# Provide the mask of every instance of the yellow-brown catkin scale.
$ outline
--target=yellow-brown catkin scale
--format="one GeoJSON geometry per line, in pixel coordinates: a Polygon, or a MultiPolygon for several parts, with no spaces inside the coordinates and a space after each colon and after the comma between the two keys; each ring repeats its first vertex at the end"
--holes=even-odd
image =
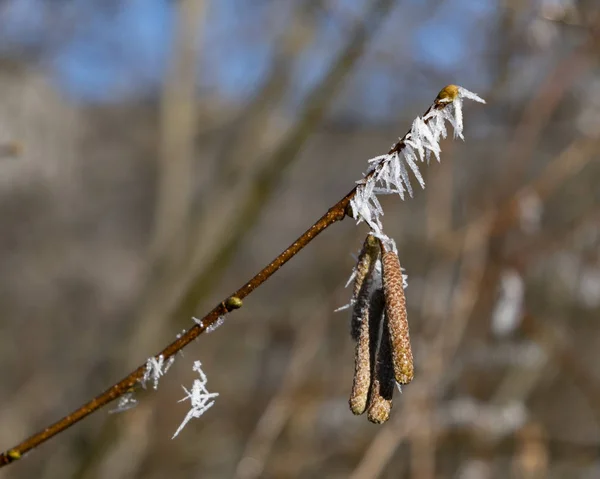
{"type": "Polygon", "coordinates": [[[392,405],[392,401],[384,399],[380,393],[381,387],[380,380],[373,380],[368,412],[367,417],[370,422],[377,424],[381,424],[387,421],[390,415],[392,405]]]}
{"type": "Polygon", "coordinates": [[[445,104],[450,103],[458,97],[459,93],[459,87],[456,85],[448,85],[442,89],[439,93],[435,101],[436,104],[439,103],[445,104]]]}
{"type": "Polygon", "coordinates": [[[382,260],[383,284],[385,299],[385,307],[388,320],[388,327],[391,340],[393,363],[396,382],[402,384],[407,384],[411,382],[414,376],[414,370],[413,359],[410,341],[405,298],[401,268],[397,254],[392,251],[388,251],[383,254],[382,260]]]}
{"type": "Polygon", "coordinates": [[[388,420],[392,406],[392,400],[395,384],[395,379],[389,329],[387,323],[387,315],[380,321],[382,330],[381,339],[377,353],[377,358],[373,375],[373,382],[371,388],[369,400],[369,405],[367,417],[369,421],[378,424],[384,423],[388,420]]]}
{"type": "Polygon", "coordinates": [[[353,290],[353,299],[357,300],[365,282],[370,276],[373,270],[376,261],[380,253],[380,242],[373,235],[369,234],[366,238],[360,251],[356,267],[356,273],[353,290]]]}

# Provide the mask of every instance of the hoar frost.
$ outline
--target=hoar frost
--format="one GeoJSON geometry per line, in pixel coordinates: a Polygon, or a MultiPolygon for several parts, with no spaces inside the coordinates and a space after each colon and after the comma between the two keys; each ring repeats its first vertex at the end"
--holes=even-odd
{"type": "Polygon", "coordinates": [[[369,166],[363,179],[359,180],[355,195],[350,202],[354,217],[358,223],[365,221],[369,226],[373,234],[384,242],[389,242],[389,238],[384,234],[381,220],[383,209],[377,197],[380,194],[397,194],[404,200],[406,192],[412,197],[413,193],[409,175],[410,169],[422,188],[426,186],[418,166],[418,162],[429,162],[432,153],[439,162],[441,149],[439,145],[440,140],[447,137],[446,120],[453,126],[454,136],[463,139],[463,125],[462,102],[465,98],[484,103],[486,102],[477,95],[459,86],[451,85],[443,89],[434,103],[423,116],[415,119],[409,132],[393,146],[388,154],[379,156],[369,160],[369,166]]]}
{"type": "Polygon", "coordinates": [[[194,363],[193,370],[199,374],[200,378],[194,380],[194,381],[191,391],[182,386],[186,394],[186,396],[178,402],[185,401],[189,399],[191,403],[191,408],[172,438],[175,438],[185,426],[192,418],[197,418],[203,415],[215,402],[213,399],[219,395],[218,393],[209,393],[206,387],[207,381],[207,375],[203,372],[200,361],[195,361],[194,363]]]}
{"type": "Polygon", "coordinates": [[[351,411],[358,416],[367,411],[367,420],[379,424],[388,420],[392,404],[394,382],[401,389],[400,385],[409,384],[415,375],[405,300],[406,277],[401,267],[395,242],[384,233],[382,223],[383,209],[377,196],[381,194],[397,194],[404,200],[406,192],[411,198],[413,194],[409,170],[423,189],[425,183],[418,166],[419,162],[429,162],[432,155],[440,162],[440,140],[447,137],[446,120],[452,125],[455,137],[463,138],[462,102],[465,98],[485,103],[479,96],[459,86],[449,85],[443,89],[424,115],[415,119],[409,132],[391,147],[388,153],[371,159],[367,170],[358,182],[350,201],[352,215],[358,223],[365,222],[370,228],[347,285],[354,282],[353,293],[349,303],[337,310],[352,309],[351,334],[356,343],[354,377],[349,403],[351,411]],[[376,356],[372,364],[374,350],[376,356]]]}

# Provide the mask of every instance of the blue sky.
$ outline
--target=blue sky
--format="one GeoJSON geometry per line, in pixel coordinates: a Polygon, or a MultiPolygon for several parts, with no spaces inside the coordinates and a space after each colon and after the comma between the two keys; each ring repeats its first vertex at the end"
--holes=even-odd
{"type": "MultiPolygon", "coordinates": [[[[68,33],[45,53],[44,64],[57,84],[73,100],[84,102],[120,101],[128,97],[148,97],[158,93],[168,61],[174,24],[173,0],[115,0],[103,2],[88,0],[72,0],[61,5],[68,33]]],[[[235,99],[243,100],[258,86],[267,68],[280,26],[284,28],[293,0],[277,2],[262,0],[220,0],[210,2],[201,58],[198,65],[201,88],[235,99]]],[[[472,41],[478,25],[492,16],[495,2],[483,0],[448,0],[433,15],[420,12],[422,2],[415,0],[401,1],[380,32],[373,38],[372,49],[383,49],[394,55],[394,41],[404,53],[401,59],[407,70],[414,70],[417,64],[438,70],[453,82],[461,71],[479,70],[468,64],[479,61],[471,58],[477,50],[472,41]],[[401,30],[410,26],[412,33],[408,46],[401,30]],[[420,24],[413,29],[409,22],[416,13],[420,24]]],[[[62,3],[39,0],[10,0],[0,19],[0,51],[39,46],[53,40],[44,20],[48,8],[55,8],[62,3]]],[[[339,19],[332,15],[321,19],[316,45],[303,55],[294,71],[296,88],[301,92],[318,79],[341,43],[344,33],[339,19]]],[[[388,99],[404,80],[388,68],[374,67],[367,60],[368,71],[360,70],[351,83],[358,96],[370,106],[369,113],[376,118],[390,112],[388,99]]],[[[365,0],[339,0],[335,5],[345,17],[357,17],[364,7],[365,0]]],[[[471,89],[481,88],[481,84],[468,84],[471,89]]]]}

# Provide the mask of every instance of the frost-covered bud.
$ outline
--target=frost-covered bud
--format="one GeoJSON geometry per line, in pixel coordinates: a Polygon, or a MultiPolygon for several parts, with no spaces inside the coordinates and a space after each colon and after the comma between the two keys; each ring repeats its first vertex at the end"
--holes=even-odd
{"type": "Polygon", "coordinates": [[[397,254],[392,251],[388,251],[383,254],[382,262],[383,276],[383,285],[385,296],[385,306],[391,342],[393,362],[396,381],[400,384],[407,384],[411,382],[414,376],[414,370],[413,359],[410,341],[402,272],[397,254]]]}
{"type": "Polygon", "coordinates": [[[448,85],[442,89],[439,93],[435,101],[436,104],[442,104],[449,103],[455,100],[459,95],[459,87],[456,85],[448,85]]]}

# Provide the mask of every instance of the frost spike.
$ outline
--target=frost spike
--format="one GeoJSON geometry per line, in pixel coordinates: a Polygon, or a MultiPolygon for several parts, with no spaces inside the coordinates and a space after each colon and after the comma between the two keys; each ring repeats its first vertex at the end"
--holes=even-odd
{"type": "Polygon", "coordinates": [[[409,334],[409,330],[401,267],[397,254],[392,251],[386,251],[382,256],[383,285],[385,296],[385,307],[392,349],[393,364],[396,381],[400,384],[407,384],[411,382],[414,376],[414,366],[409,334]]]}
{"type": "Polygon", "coordinates": [[[369,165],[364,177],[359,181],[350,202],[351,215],[358,222],[366,222],[374,233],[383,233],[383,228],[380,217],[384,214],[376,200],[376,194],[398,193],[404,199],[404,189],[412,196],[412,191],[408,174],[408,169],[412,170],[422,188],[426,185],[417,165],[418,161],[429,161],[432,153],[439,163],[441,149],[439,143],[442,138],[446,138],[448,133],[445,124],[447,120],[454,128],[454,138],[464,139],[462,105],[464,99],[485,103],[478,95],[457,85],[448,85],[441,90],[435,100],[422,117],[417,117],[413,122],[410,131],[394,143],[386,155],[381,155],[368,161],[369,165]]]}

